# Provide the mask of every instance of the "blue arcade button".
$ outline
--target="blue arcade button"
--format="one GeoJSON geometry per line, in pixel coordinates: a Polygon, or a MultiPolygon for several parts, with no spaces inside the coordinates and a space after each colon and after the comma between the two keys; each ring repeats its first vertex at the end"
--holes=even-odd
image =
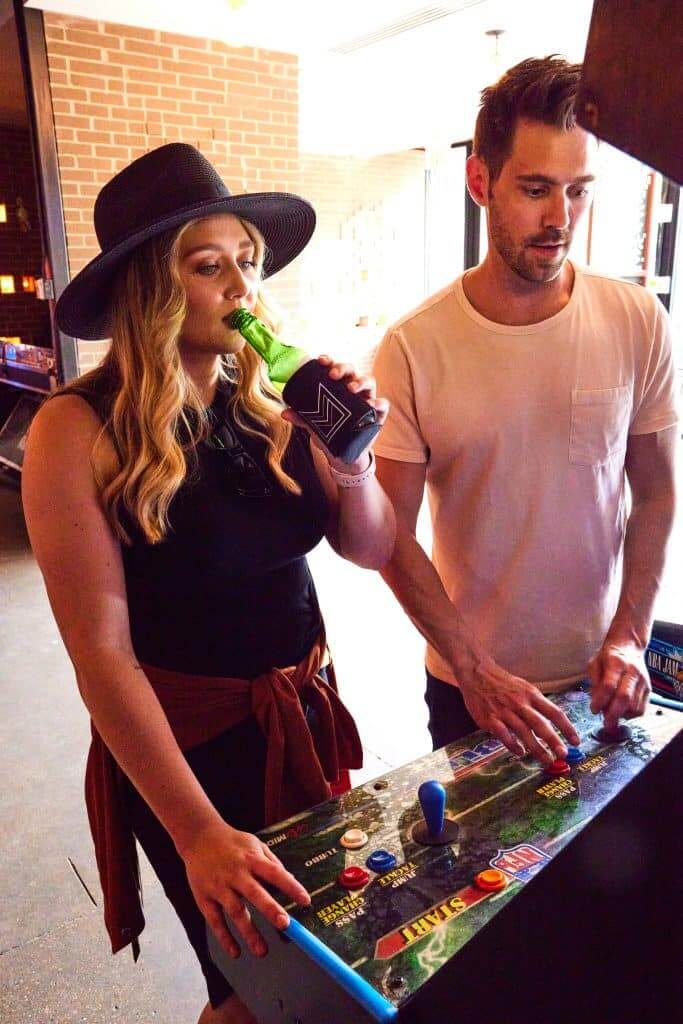
{"type": "Polygon", "coordinates": [[[577,764],[585,759],[585,754],[577,747],[568,747],[566,759],[567,763],[571,765],[577,764]]]}
{"type": "Polygon", "coordinates": [[[367,859],[366,864],[369,869],[377,873],[384,873],[394,868],[397,862],[395,856],[385,849],[380,849],[373,852],[367,859]]]}

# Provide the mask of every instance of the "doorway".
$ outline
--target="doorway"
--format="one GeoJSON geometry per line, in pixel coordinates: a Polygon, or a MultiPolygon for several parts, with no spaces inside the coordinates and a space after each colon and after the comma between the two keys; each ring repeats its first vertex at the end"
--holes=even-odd
{"type": "Polygon", "coordinates": [[[75,340],[65,338],[54,326],[55,276],[52,269],[57,263],[60,276],[66,276],[66,252],[58,176],[50,172],[51,162],[56,169],[56,150],[49,94],[42,14],[37,11],[25,11],[19,0],[0,0],[0,466],[19,472],[23,459],[23,447],[28,426],[44,396],[75,374],[75,340]]]}

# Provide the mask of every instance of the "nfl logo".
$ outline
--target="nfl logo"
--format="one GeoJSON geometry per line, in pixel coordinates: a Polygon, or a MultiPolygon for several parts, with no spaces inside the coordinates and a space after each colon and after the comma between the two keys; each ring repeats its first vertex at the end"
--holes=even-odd
{"type": "Polygon", "coordinates": [[[538,872],[551,859],[544,852],[529,844],[520,844],[512,848],[501,850],[494,859],[490,861],[491,866],[497,868],[518,879],[526,882],[538,872]]]}

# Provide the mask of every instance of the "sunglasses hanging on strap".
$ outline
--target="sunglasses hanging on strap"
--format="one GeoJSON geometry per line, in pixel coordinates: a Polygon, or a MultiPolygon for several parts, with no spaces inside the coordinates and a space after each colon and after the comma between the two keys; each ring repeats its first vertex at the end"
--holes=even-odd
{"type": "Polygon", "coordinates": [[[228,423],[222,422],[214,430],[205,442],[210,449],[224,454],[227,479],[234,493],[240,496],[251,497],[264,497],[271,494],[271,488],[262,470],[244,448],[228,423]]]}

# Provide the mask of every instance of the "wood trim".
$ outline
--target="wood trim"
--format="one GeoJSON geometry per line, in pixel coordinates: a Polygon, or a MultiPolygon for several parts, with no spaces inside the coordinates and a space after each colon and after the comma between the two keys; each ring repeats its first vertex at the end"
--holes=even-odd
{"type": "Polygon", "coordinates": [[[591,264],[593,238],[594,218],[594,201],[589,208],[588,217],[588,226],[586,242],[586,266],[590,266],[591,264]]]}
{"type": "Polygon", "coordinates": [[[642,271],[645,282],[653,276],[655,272],[658,224],[656,218],[661,192],[661,176],[653,170],[649,175],[646,197],[646,206],[644,218],[644,233],[642,271]]]}

